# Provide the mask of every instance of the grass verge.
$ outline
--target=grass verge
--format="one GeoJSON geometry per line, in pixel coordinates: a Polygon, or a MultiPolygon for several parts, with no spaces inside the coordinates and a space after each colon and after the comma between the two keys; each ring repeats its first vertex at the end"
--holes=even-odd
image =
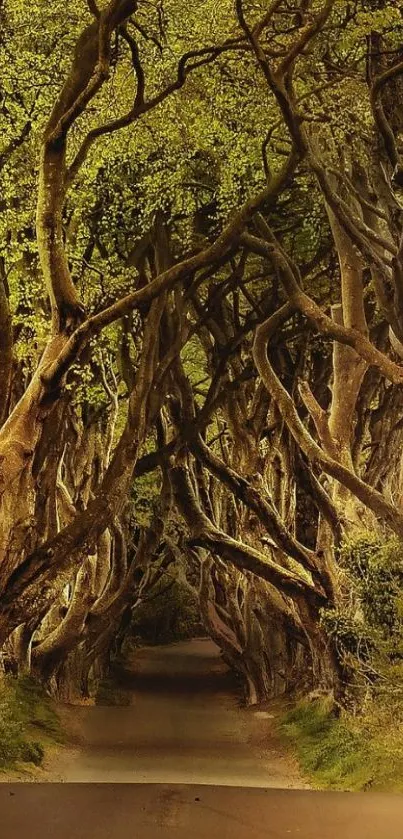
{"type": "Polygon", "coordinates": [[[34,766],[40,766],[43,760],[47,746],[63,742],[63,735],[60,721],[52,705],[51,701],[37,683],[29,677],[6,677],[0,680],[0,771],[4,771],[17,768],[21,764],[30,764],[34,766]]]}
{"type": "Polygon", "coordinates": [[[345,790],[355,791],[370,790],[403,792],[403,724],[396,716],[393,723],[388,718],[388,710],[376,704],[366,709],[365,713],[356,718],[346,712],[336,715],[329,700],[325,698],[313,701],[304,700],[296,704],[280,721],[280,732],[296,751],[302,769],[315,788],[322,789],[345,790]]]}

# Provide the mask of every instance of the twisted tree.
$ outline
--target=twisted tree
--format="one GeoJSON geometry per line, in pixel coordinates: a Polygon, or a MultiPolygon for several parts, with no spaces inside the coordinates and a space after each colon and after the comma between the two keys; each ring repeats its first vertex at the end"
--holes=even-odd
{"type": "Polygon", "coordinates": [[[205,627],[244,680],[249,702],[285,691],[302,679],[341,694],[349,678],[346,662],[322,615],[343,605],[349,582],[338,560],[340,544],[366,529],[383,539],[403,534],[401,446],[403,323],[401,308],[403,278],[401,56],[402,13],[398,3],[319,1],[256,3],[191,3],[186,18],[177,0],[155,5],[127,0],[83,4],[75,11],[34,3],[29,15],[20,0],[6,0],[1,8],[2,106],[6,128],[0,158],[3,185],[0,276],[0,628],[4,666],[32,672],[61,696],[89,690],[109,661],[114,638],[130,623],[130,612],[162,581],[176,573],[197,597],[205,627]]]}

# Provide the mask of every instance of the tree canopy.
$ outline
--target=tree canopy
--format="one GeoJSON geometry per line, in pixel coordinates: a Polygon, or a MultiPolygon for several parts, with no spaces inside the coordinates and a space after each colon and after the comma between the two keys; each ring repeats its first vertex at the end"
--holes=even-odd
{"type": "Polygon", "coordinates": [[[74,4],[2,0],[0,7],[0,89],[3,129],[0,146],[0,636],[4,666],[31,671],[57,692],[88,691],[109,660],[112,641],[130,625],[131,615],[174,578],[197,600],[205,627],[243,678],[249,702],[282,692],[308,672],[311,684],[343,693],[360,644],[345,646],[336,631],[340,615],[349,615],[359,638],[363,596],[354,566],[345,560],[347,544],[399,544],[403,534],[402,410],[403,406],[403,17],[401,3],[382,0],[222,0],[154,0],[81,1],[74,4]]]}

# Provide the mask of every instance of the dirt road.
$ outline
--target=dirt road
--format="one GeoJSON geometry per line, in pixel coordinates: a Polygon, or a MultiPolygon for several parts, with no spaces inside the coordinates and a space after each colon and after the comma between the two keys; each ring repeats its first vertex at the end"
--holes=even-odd
{"type": "Polygon", "coordinates": [[[273,720],[270,713],[241,707],[233,677],[221,660],[216,646],[210,640],[197,640],[167,646],[146,648],[136,653],[120,680],[131,704],[122,707],[80,706],[63,708],[62,715],[71,748],[57,756],[49,767],[49,778],[56,781],[73,782],[113,782],[217,785],[268,788],[303,788],[307,786],[294,761],[281,746],[273,733],[273,720]]]}

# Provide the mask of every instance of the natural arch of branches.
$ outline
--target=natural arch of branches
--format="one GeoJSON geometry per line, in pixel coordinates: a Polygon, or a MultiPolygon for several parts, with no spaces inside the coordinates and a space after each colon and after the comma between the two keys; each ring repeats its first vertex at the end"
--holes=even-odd
{"type": "Polygon", "coordinates": [[[152,4],[128,0],[84,4],[72,15],[58,2],[52,15],[39,0],[32,7],[38,22],[27,35],[27,14],[19,0],[2,0],[0,13],[4,76],[1,93],[6,128],[0,158],[3,185],[0,272],[0,638],[2,666],[33,673],[60,696],[89,691],[109,663],[112,647],[135,611],[163,578],[179,574],[196,595],[205,627],[242,678],[250,703],[283,692],[300,681],[341,694],[350,678],[347,661],[325,629],[323,614],[342,605],[349,583],[338,560],[340,544],[367,530],[383,539],[403,537],[402,413],[403,409],[403,17],[399,3],[324,0],[228,1],[216,17],[214,2],[191,2],[187,24],[178,0],[152,4]]]}

